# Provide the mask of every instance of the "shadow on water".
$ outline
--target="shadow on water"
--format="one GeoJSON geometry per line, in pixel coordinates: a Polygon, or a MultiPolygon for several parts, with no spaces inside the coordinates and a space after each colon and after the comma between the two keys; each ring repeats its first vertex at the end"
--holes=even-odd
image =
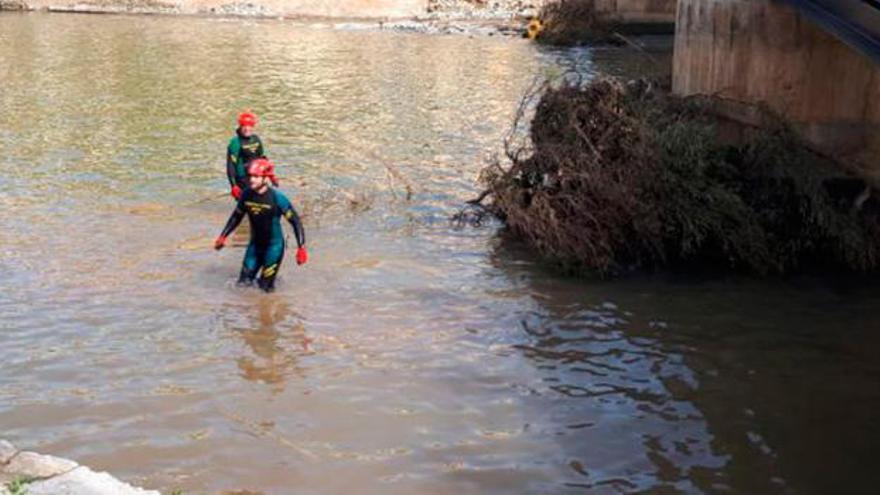
{"type": "Polygon", "coordinates": [[[569,457],[573,480],[565,483],[569,487],[631,491],[645,489],[676,492],[803,493],[866,492],[880,484],[880,475],[872,468],[880,443],[880,423],[873,416],[880,407],[880,370],[875,353],[880,347],[880,318],[871,309],[879,302],[875,288],[848,289],[830,288],[816,281],[680,280],[665,275],[604,282],[561,278],[518,243],[498,236],[493,242],[491,263],[538,303],[538,309],[521,314],[521,342],[513,346],[539,371],[543,382],[537,394],[557,396],[545,425],[561,425],[554,434],[569,457]]]}

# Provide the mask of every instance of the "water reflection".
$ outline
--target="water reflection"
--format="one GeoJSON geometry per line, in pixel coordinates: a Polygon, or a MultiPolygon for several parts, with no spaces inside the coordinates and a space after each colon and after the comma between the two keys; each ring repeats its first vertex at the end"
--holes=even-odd
{"type": "Polygon", "coordinates": [[[291,304],[281,297],[253,297],[249,294],[242,297],[250,301],[250,305],[235,306],[234,318],[221,318],[225,330],[241,339],[245,346],[242,354],[235,359],[241,377],[246,380],[267,385],[275,395],[284,392],[286,382],[292,379],[300,380],[306,377],[307,368],[301,363],[303,357],[312,354],[312,340],[307,334],[303,317],[291,308],[291,304]]]}
{"type": "Polygon", "coordinates": [[[539,303],[539,308],[521,314],[522,343],[514,345],[543,377],[536,393],[556,396],[560,403],[547,424],[563,425],[555,436],[572,458],[571,467],[583,479],[566,483],[592,489],[608,485],[623,491],[649,489],[688,492],[789,493],[828,493],[844,487],[851,492],[871,490],[880,480],[872,470],[864,470],[880,437],[880,425],[865,415],[880,408],[880,367],[873,358],[852,349],[877,349],[878,334],[863,329],[880,327],[877,315],[864,327],[867,309],[878,302],[875,288],[841,291],[808,281],[769,284],[735,279],[680,283],[669,276],[592,284],[556,277],[520,245],[503,237],[495,240],[492,263],[539,303]]]}

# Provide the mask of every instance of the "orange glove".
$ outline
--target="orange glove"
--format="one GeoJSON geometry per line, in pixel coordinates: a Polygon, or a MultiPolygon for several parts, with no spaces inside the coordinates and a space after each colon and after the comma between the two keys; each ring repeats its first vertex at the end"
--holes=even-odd
{"type": "Polygon", "coordinates": [[[214,245],[215,250],[219,250],[223,248],[226,242],[226,237],[221,235],[215,240],[214,245]]]}
{"type": "Polygon", "coordinates": [[[296,252],[296,261],[298,265],[302,265],[306,263],[308,259],[308,255],[306,250],[305,247],[299,247],[296,252]]]}
{"type": "Polygon", "coordinates": [[[242,191],[240,187],[237,185],[233,185],[231,189],[231,194],[236,200],[240,199],[242,191]]]}

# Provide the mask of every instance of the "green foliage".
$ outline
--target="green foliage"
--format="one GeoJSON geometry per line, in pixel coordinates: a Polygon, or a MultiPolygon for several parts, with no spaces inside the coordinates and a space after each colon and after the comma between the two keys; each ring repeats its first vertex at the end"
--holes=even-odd
{"type": "Polygon", "coordinates": [[[27,477],[21,477],[7,483],[6,488],[10,495],[28,495],[28,485],[34,480],[27,477]]]}

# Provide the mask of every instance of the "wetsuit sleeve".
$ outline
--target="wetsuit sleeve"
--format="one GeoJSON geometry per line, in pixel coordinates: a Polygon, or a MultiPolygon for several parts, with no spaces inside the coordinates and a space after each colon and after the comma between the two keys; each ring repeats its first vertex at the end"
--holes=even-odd
{"type": "Polygon", "coordinates": [[[236,138],[233,138],[230,142],[227,149],[226,172],[231,187],[237,185],[237,178],[236,169],[238,165],[240,146],[240,144],[236,138]]]}
{"type": "Polygon", "coordinates": [[[282,214],[289,222],[294,232],[297,242],[298,247],[304,246],[306,241],[305,237],[305,233],[299,216],[289,200],[282,194],[278,193],[278,197],[277,202],[282,214]]]}
{"type": "Polygon", "coordinates": [[[297,241],[298,247],[302,247],[305,243],[305,235],[303,227],[300,219],[298,214],[295,209],[291,205],[288,210],[284,214],[285,218],[288,220],[292,227],[297,241]]]}
{"type": "Polygon", "coordinates": [[[242,194],[241,198],[238,202],[235,209],[230,216],[223,230],[220,235],[227,238],[238,226],[241,222],[245,214],[244,206],[244,200],[245,194],[242,194]]]}
{"type": "Polygon", "coordinates": [[[263,144],[261,139],[257,136],[255,136],[258,142],[258,146],[256,152],[258,157],[262,158],[266,158],[266,157],[263,144]]]}

